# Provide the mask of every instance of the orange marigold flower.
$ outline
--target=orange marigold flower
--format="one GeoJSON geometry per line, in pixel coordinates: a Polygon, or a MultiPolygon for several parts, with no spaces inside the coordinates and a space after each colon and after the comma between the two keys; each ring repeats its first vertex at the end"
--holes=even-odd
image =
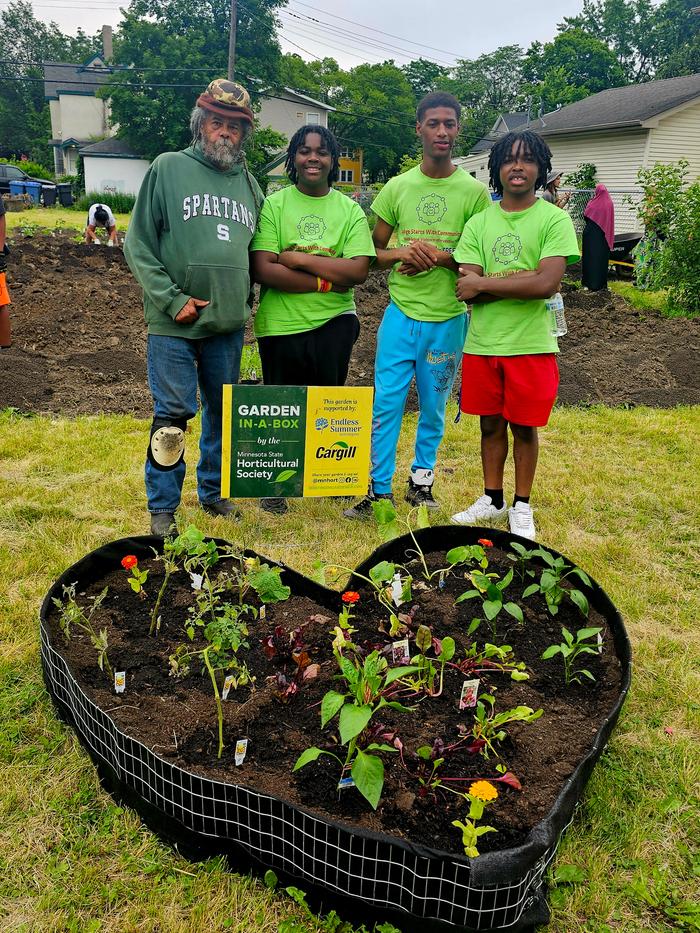
{"type": "Polygon", "coordinates": [[[126,571],[130,570],[138,564],[138,560],[136,556],[132,555],[126,555],[121,561],[122,566],[126,571]]]}
{"type": "Polygon", "coordinates": [[[341,598],[344,603],[349,604],[356,603],[360,598],[360,594],[354,591],[347,591],[343,593],[341,598]]]}
{"type": "Polygon", "coordinates": [[[489,539],[484,538],[480,538],[477,543],[484,547],[493,547],[493,542],[489,539]]]}
{"type": "Polygon", "coordinates": [[[498,797],[498,792],[495,786],[489,782],[484,780],[473,782],[469,789],[469,795],[484,802],[488,802],[494,800],[498,797]]]}

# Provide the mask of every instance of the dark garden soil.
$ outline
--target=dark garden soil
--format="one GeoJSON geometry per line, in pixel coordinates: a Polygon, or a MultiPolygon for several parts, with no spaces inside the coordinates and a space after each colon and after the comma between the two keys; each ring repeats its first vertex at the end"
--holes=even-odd
{"type": "MultiPolygon", "coordinates": [[[[256,681],[232,691],[224,705],[224,752],[217,760],[217,715],[211,681],[198,662],[181,680],[169,675],[169,657],[179,644],[189,643],[184,629],[194,597],[186,572],[175,573],[164,602],[160,635],[148,637],[150,613],[162,579],[161,564],[150,560],[139,565],[150,570],[145,599],[130,590],[126,573],[120,567],[76,597],[82,606],[108,585],[108,595],[93,617],[97,627],[107,629],[110,660],[115,670],[126,670],[126,693],[117,696],[106,676],[99,671],[89,639],[76,633],[67,643],[53,608],[49,615],[52,645],[64,654],[80,686],[123,730],[169,761],[189,771],[254,788],[341,821],[441,849],[461,852],[460,834],[450,823],[466,816],[467,805],[461,797],[441,789],[425,793],[420,781],[431,769],[415,755],[417,748],[439,741],[446,747],[441,775],[453,789],[464,791],[475,778],[498,779],[497,764],[503,764],[522,783],[522,791],[499,782],[499,798],[487,809],[483,821],[498,830],[481,838],[480,852],[516,846],[550,810],[563,785],[587,751],[620,694],[621,670],[607,623],[593,608],[587,621],[566,598],[558,616],[552,618],[539,594],[522,600],[523,585],[516,577],[507,594],[524,608],[524,625],[502,611],[493,634],[485,620],[472,638],[466,634],[479,600],[454,605],[455,598],[471,586],[462,569],[447,575],[444,588],[415,585],[422,578],[417,560],[407,565],[414,578],[413,598],[399,610],[407,613],[412,656],[416,653],[415,634],[420,623],[429,627],[434,638],[454,637],[457,663],[473,640],[511,646],[516,660],[524,662],[530,680],[515,683],[506,672],[488,669],[474,675],[448,665],[441,696],[431,698],[403,692],[399,698],[413,710],[408,714],[385,707],[371,721],[378,726],[375,741],[403,744],[403,755],[385,753],[386,783],[376,812],[353,787],[338,793],[339,764],[327,755],[293,774],[294,761],[310,745],[339,751],[335,724],[320,728],[320,700],[329,689],[343,690],[331,648],[332,632],[341,604],[339,594],[314,588],[314,598],[292,595],[288,601],[267,605],[265,619],[249,622],[248,648],[238,651],[256,681]],[[497,713],[522,705],[545,711],[537,721],[506,726],[507,737],[496,746],[497,754],[485,759],[459,731],[472,729],[473,709],[458,710],[463,681],[479,676],[479,694],[494,694],[497,713]],[[596,681],[564,687],[562,659],[540,660],[545,647],[560,640],[562,624],[574,631],[586,625],[603,628],[602,652],[584,656],[596,681]],[[298,629],[298,656],[312,677],[301,681],[297,694],[282,699],[277,674],[293,679],[298,665],[282,647],[269,659],[262,643],[278,626],[284,631],[276,645],[288,645],[288,634],[298,629]],[[249,738],[247,756],[241,768],[233,765],[236,739],[249,738]]],[[[386,613],[368,590],[360,587],[360,600],[353,607],[354,642],[365,652],[382,650],[393,667],[386,613]]],[[[498,547],[488,550],[489,570],[503,576],[512,563],[498,547]]],[[[430,569],[447,566],[444,552],[427,556],[430,569]]],[[[205,646],[200,628],[196,630],[193,647],[205,646]]],[[[214,568],[232,571],[232,564],[224,561],[214,568]]]]}
{"type": "MultiPolygon", "coordinates": [[[[0,407],[13,407],[23,411],[70,415],[82,413],[133,413],[147,418],[151,413],[146,380],[145,339],[140,290],[126,266],[121,250],[75,243],[75,233],[50,236],[15,237],[7,275],[13,303],[11,310],[14,344],[9,350],[0,351],[0,407]]],[[[700,320],[666,319],[654,313],[636,311],[615,294],[571,291],[565,296],[570,334],[562,339],[560,403],[667,406],[700,403],[700,368],[696,365],[700,346],[700,320]]],[[[372,385],[376,331],[388,298],[384,274],[375,273],[355,293],[363,330],[353,353],[348,383],[358,385],[372,385]]],[[[416,408],[415,395],[409,396],[409,407],[416,408]]]]}

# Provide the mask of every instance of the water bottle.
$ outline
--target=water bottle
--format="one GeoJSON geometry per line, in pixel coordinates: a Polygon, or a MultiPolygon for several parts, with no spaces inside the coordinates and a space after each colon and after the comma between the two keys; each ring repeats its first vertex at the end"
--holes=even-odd
{"type": "Polygon", "coordinates": [[[545,305],[550,316],[552,337],[560,337],[566,335],[568,330],[565,317],[564,304],[561,293],[558,292],[551,297],[545,300],[545,305]]]}

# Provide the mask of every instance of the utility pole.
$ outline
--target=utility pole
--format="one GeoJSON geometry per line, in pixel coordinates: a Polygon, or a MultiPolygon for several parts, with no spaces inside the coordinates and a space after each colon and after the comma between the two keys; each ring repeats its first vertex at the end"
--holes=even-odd
{"type": "Polygon", "coordinates": [[[229,41],[228,68],[228,80],[234,80],[235,62],[236,32],[237,18],[237,0],[231,0],[230,30],[229,41]]]}

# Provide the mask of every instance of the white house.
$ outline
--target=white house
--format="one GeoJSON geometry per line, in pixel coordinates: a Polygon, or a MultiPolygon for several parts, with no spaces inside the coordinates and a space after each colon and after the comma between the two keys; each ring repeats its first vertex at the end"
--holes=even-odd
{"type": "Polygon", "coordinates": [[[314,124],[328,127],[328,113],[333,112],[334,108],[329,105],[307,96],[290,88],[283,88],[272,96],[261,97],[260,104],[260,110],[257,117],[258,124],[262,127],[270,127],[286,136],[288,140],[301,125],[308,124],[314,124]]]}
{"type": "Polygon", "coordinates": [[[638,169],[652,167],[657,162],[671,163],[683,157],[689,161],[688,180],[693,181],[700,176],[700,73],[606,90],[530,121],[524,114],[506,115],[498,120],[488,135],[478,142],[467,156],[455,160],[467,171],[488,185],[488,156],[496,138],[509,130],[527,125],[542,135],[550,146],[553,167],[568,174],[582,163],[594,163],[598,180],[621,196],[615,198],[617,219],[630,222],[635,213],[624,205],[624,193],[636,190],[638,169]],[[524,118],[517,126],[508,124],[509,118],[524,118]]]}
{"type": "Polygon", "coordinates": [[[102,55],[95,55],[83,64],[44,62],[44,94],[49,104],[52,136],[50,142],[54,150],[54,165],[56,174],[75,174],[77,169],[76,162],[79,149],[92,141],[111,134],[108,103],[95,96],[95,92],[109,79],[110,72],[102,55]]]}
{"type": "Polygon", "coordinates": [[[125,140],[114,137],[108,138],[81,148],[79,153],[83,159],[85,179],[85,191],[96,192],[137,194],[150,163],[133,151],[125,140]]]}

